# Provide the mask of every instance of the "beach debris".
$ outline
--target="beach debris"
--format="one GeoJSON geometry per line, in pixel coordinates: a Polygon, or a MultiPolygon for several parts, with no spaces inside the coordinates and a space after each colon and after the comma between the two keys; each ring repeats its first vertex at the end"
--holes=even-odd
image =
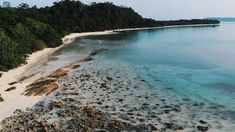
{"type": "Polygon", "coordinates": [[[11,87],[5,90],[6,91],[8,92],[16,89],[16,87],[14,86],[12,87],[11,87]]]}
{"type": "Polygon", "coordinates": [[[51,94],[51,93],[59,88],[59,86],[56,78],[42,77],[31,84],[27,86],[27,90],[25,92],[27,93],[24,95],[29,96],[40,96],[45,94],[47,95],[51,94]]]}

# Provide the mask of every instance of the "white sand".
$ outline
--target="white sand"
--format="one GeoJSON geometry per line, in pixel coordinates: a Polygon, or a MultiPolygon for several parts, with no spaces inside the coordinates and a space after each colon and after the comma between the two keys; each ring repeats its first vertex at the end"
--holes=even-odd
{"type": "Polygon", "coordinates": [[[5,118],[10,116],[17,109],[24,109],[28,107],[32,107],[38,101],[43,99],[43,97],[27,97],[22,94],[25,90],[26,86],[38,78],[38,75],[37,77],[33,77],[29,79],[15,85],[18,88],[15,90],[13,90],[9,92],[5,92],[6,89],[12,86],[7,85],[10,83],[18,80],[26,70],[28,68],[33,64],[36,64],[39,60],[49,56],[52,53],[63,47],[63,46],[72,42],[77,38],[80,37],[96,35],[104,35],[111,34],[115,32],[126,31],[142,30],[151,29],[166,28],[183,27],[202,26],[219,25],[217,24],[202,24],[200,25],[178,25],[174,26],[156,27],[137,28],[127,29],[120,29],[107,31],[97,32],[77,33],[70,33],[72,34],[66,36],[62,39],[64,44],[58,47],[54,48],[47,48],[41,51],[36,52],[31,55],[30,56],[27,61],[27,64],[19,67],[15,69],[9,71],[3,74],[3,75],[0,79],[0,92],[2,97],[4,98],[4,102],[0,102],[0,121],[5,118]]]}
{"type": "MultiPolygon", "coordinates": [[[[24,109],[28,107],[32,107],[34,104],[43,99],[43,97],[27,97],[23,95],[24,92],[27,85],[28,85],[40,77],[38,76],[32,77],[20,83],[13,85],[14,86],[18,89],[7,92],[5,91],[6,89],[12,87],[8,85],[9,83],[17,81],[22,75],[26,70],[28,68],[33,64],[35,64],[40,60],[44,58],[49,56],[52,53],[63,47],[63,46],[72,42],[77,38],[80,37],[94,35],[104,35],[113,33],[110,31],[105,31],[103,32],[98,32],[78,33],[73,33],[64,37],[62,40],[64,44],[58,47],[54,48],[47,48],[41,51],[36,52],[29,56],[27,60],[27,64],[14,69],[7,72],[3,74],[3,75],[0,79],[0,91],[1,95],[4,99],[4,102],[0,102],[0,121],[7,117],[8,117],[17,109],[24,109]]],[[[29,75],[33,73],[27,73],[29,75]]]]}

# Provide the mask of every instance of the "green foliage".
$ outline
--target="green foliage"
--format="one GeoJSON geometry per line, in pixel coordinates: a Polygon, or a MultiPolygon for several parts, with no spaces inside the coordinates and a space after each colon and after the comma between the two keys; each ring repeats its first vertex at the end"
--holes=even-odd
{"type": "Polygon", "coordinates": [[[190,20],[168,21],[156,21],[152,19],[147,19],[143,18],[132,9],[127,7],[123,7],[117,6],[112,3],[108,2],[104,3],[93,3],[90,5],[86,5],[78,1],[63,0],[59,2],[55,2],[53,6],[38,9],[36,6],[30,8],[26,3],[20,4],[18,8],[0,8],[0,71],[5,71],[16,67],[25,62],[25,56],[34,52],[42,49],[46,47],[55,47],[62,44],[61,39],[66,34],[73,32],[80,32],[101,31],[113,29],[125,28],[129,28],[161,26],[177,25],[200,24],[215,24],[220,22],[214,20],[190,20]]]}
{"type": "Polygon", "coordinates": [[[0,69],[1,71],[5,71],[5,70],[13,68],[19,65],[24,62],[24,58],[23,60],[21,56],[18,52],[17,49],[18,44],[13,40],[11,40],[8,36],[7,37],[4,33],[2,29],[0,29],[0,58],[1,56],[0,63],[0,69]]]}

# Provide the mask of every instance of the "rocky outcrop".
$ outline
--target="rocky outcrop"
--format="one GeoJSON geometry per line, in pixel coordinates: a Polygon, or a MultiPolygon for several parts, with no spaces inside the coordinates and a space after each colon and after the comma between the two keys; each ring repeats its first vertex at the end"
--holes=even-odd
{"type": "Polygon", "coordinates": [[[44,78],[41,78],[37,80],[31,84],[27,86],[27,90],[24,92],[26,92],[25,95],[28,96],[40,96],[45,94],[47,95],[51,94],[51,93],[59,88],[59,86],[56,78],[42,77],[44,78]]]}
{"type": "Polygon", "coordinates": [[[7,85],[13,85],[19,83],[17,82],[12,82],[7,85]]]}
{"type": "Polygon", "coordinates": [[[62,69],[59,69],[54,72],[50,75],[47,77],[51,78],[54,78],[59,79],[60,78],[68,75],[69,70],[65,68],[60,68],[62,69]]]}
{"type": "Polygon", "coordinates": [[[87,56],[82,58],[77,62],[86,62],[94,60],[93,59],[91,56],[87,56]]]}
{"type": "Polygon", "coordinates": [[[14,86],[12,87],[11,87],[5,90],[6,91],[8,92],[16,89],[16,87],[14,86]]]}
{"type": "Polygon", "coordinates": [[[57,70],[48,76],[47,77],[43,77],[35,81],[31,84],[27,86],[27,90],[25,91],[25,95],[28,96],[40,96],[45,94],[46,95],[52,94],[51,93],[59,88],[58,81],[59,78],[64,77],[68,75],[69,69],[63,68],[61,68],[57,70]]]}
{"type": "Polygon", "coordinates": [[[94,50],[90,53],[90,56],[94,56],[100,53],[101,52],[109,50],[104,48],[103,48],[99,48],[94,50]]]}

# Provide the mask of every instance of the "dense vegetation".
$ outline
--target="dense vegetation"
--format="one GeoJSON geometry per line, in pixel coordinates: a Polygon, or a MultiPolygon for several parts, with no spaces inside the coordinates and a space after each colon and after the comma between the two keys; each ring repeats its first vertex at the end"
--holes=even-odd
{"type": "Polygon", "coordinates": [[[63,0],[63,1],[54,3],[54,5],[50,7],[38,8],[36,6],[30,7],[26,4],[22,4],[16,8],[0,8],[0,71],[5,71],[12,68],[16,67],[25,62],[27,54],[31,54],[32,52],[40,50],[46,47],[55,47],[62,44],[61,39],[63,36],[71,32],[77,32],[100,31],[112,29],[125,28],[145,27],[162,26],[172,25],[193,24],[214,24],[219,22],[215,20],[191,20],[169,21],[156,21],[152,19],[147,19],[143,18],[132,9],[130,8],[117,6],[107,2],[105,3],[93,3],[90,5],[86,5],[78,1],[63,0]]]}

